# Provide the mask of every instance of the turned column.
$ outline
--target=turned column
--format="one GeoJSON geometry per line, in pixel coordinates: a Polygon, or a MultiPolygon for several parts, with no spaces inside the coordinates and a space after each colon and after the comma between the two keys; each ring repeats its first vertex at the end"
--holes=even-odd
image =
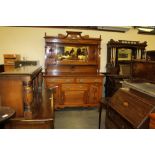
{"type": "Polygon", "coordinates": [[[43,89],[42,88],[43,78],[43,74],[44,73],[40,72],[38,78],[38,82],[39,90],[43,89]]]}
{"type": "Polygon", "coordinates": [[[33,92],[32,81],[24,81],[23,84],[23,95],[24,109],[24,118],[27,119],[31,119],[32,117],[32,108],[33,96],[33,92]]]}

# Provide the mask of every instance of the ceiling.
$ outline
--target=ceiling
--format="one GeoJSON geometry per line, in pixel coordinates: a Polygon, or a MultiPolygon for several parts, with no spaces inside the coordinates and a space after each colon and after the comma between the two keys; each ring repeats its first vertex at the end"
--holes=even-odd
{"type": "Polygon", "coordinates": [[[88,29],[101,31],[105,31],[120,32],[125,33],[127,31],[132,28],[134,28],[138,30],[138,34],[144,34],[151,35],[155,35],[155,26],[52,26],[50,27],[65,28],[69,28],[84,29],[88,29]]]}
{"type": "MultiPolygon", "coordinates": [[[[87,30],[97,30],[97,31],[111,31],[111,32],[121,32],[121,33],[124,33],[130,29],[133,28],[139,30],[137,32],[138,34],[155,35],[155,26],[26,26],[26,27],[35,27],[35,28],[66,28],[69,29],[70,27],[71,29],[87,29],[87,30]]],[[[21,27],[21,26],[18,26],[18,27],[21,27]]],[[[25,27],[25,26],[22,26],[22,27],[25,27]]]]}

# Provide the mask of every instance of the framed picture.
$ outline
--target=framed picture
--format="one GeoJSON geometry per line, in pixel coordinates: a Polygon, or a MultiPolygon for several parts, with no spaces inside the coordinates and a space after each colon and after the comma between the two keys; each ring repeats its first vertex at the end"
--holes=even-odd
{"type": "Polygon", "coordinates": [[[120,48],[122,49],[118,49],[118,61],[120,61],[131,60],[131,56],[132,50],[130,49],[120,48]]]}

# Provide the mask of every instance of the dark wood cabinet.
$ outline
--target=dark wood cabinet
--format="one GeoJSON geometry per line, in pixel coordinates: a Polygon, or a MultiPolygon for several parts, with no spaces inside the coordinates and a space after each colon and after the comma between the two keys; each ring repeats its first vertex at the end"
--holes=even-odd
{"type": "Polygon", "coordinates": [[[131,80],[139,82],[141,82],[139,81],[144,82],[155,83],[155,61],[146,60],[142,61],[142,60],[140,61],[133,61],[132,64],[132,75],[131,80]]]}
{"type": "Polygon", "coordinates": [[[100,64],[100,58],[99,56],[100,52],[100,48],[101,38],[90,38],[88,35],[84,36],[81,35],[81,32],[77,32],[67,31],[66,35],[59,34],[58,37],[50,36],[45,35],[45,71],[44,76],[45,84],[45,88],[56,87],[56,91],[54,95],[55,103],[55,108],[74,107],[82,107],[97,106],[102,95],[102,91],[103,75],[99,74],[100,64]]]}
{"type": "Polygon", "coordinates": [[[148,50],[150,51],[146,51],[146,60],[151,61],[155,61],[155,50],[148,50]]]}
{"type": "Polygon", "coordinates": [[[120,82],[125,79],[128,79],[132,77],[132,68],[133,61],[146,60],[146,54],[145,47],[147,46],[147,42],[143,42],[141,43],[138,41],[132,41],[122,40],[114,41],[112,38],[107,44],[107,59],[106,72],[105,77],[106,75],[105,90],[105,95],[106,97],[110,97],[122,86],[120,82]]]}

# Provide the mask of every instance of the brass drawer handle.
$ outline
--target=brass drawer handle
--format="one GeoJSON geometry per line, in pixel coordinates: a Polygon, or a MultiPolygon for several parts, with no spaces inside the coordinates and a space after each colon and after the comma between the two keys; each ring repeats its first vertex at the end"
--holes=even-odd
{"type": "Polygon", "coordinates": [[[128,107],[128,102],[123,102],[123,105],[126,107],[128,107]]]}

